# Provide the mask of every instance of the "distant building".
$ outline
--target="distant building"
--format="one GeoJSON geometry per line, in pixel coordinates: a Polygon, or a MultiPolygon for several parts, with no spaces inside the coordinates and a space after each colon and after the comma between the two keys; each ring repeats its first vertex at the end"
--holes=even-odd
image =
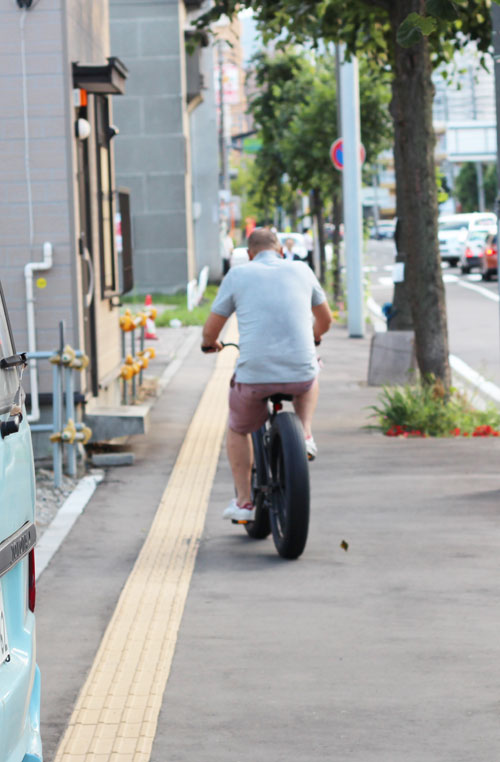
{"type": "Polygon", "coordinates": [[[125,4],[119,0],[110,0],[111,36],[113,48],[125,63],[129,71],[127,92],[115,109],[115,120],[120,127],[122,139],[116,149],[117,183],[130,188],[133,235],[135,289],[140,292],[152,291],[170,293],[186,287],[204,265],[209,265],[212,278],[220,277],[221,271],[219,244],[218,191],[218,151],[213,82],[213,67],[209,48],[198,48],[191,54],[188,48],[191,15],[199,11],[201,0],[176,0],[166,3],[147,3],[142,0],[130,0],[125,4]]]}

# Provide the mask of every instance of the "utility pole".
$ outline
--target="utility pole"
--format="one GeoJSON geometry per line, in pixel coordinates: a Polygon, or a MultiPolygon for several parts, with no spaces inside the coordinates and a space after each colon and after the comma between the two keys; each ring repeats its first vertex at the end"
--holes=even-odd
{"type": "MultiPolygon", "coordinates": [[[[360,134],[359,83],[358,63],[354,55],[350,61],[343,60],[341,68],[341,112],[343,147],[343,173],[344,238],[347,282],[348,321],[349,336],[353,338],[364,337],[364,328],[363,270],[362,263],[363,253],[362,220],[360,134]]],[[[342,51],[344,59],[345,46],[342,51]]]]}
{"type": "MultiPolygon", "coordinates": [[[[494,60],[495,87],[496,109],[497,135],[497,184],[498,188],[496,202],[497,224],[497,249],[500,238],[500,143],[500,6],[492,2],[491,12],[492,20],[493,54],[494,60]]],[[[499,295],[500,293],[500,278],[498,278],[499,295]]]]}
{"type": "MultiPolygon", "coordinates": [[[[476,161],[475,164],[478,192],[478,209],[481,213],[485,211],[485,197],[484,188],[483,167],[481,161],[476,161]]],[[[473,120],[477,120],[477,113],[476,92],[473,67],[469,65],[468,69],[471,92],[472,114],[473,120]]]]}
{"type": "Polygon", "coordinates": [[[228,154],[225,130],[225,115],[224,86],[224,59],[222,47],[225,41],[222,40],[217,43],[218,51],[219,85],[220,109],[219,134],[220,167],[219,184],[220,190],[229,191],[230,187],[229,182],[228,154]]]}
{"type": "MultiPolygon", "coordinates": [[[[333,250],[334,254],[333,267],[333,295],[335,303],[339,302],[342,294],[341,281],[341,247],[340,226],[342,222],[342,197],[340,192],[335,192],[333,202],[333,222],[334,226],[333,237],[333,250]]],[[[335,47],[336,94],[337,127],[337,137],[340,137],[342,133],[341,112],[341,73],[340,44],[336,42],[335,47]]]]}

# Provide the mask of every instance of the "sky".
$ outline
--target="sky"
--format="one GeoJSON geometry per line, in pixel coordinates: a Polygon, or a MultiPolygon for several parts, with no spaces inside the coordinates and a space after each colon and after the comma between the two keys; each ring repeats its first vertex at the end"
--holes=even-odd
{"type": "Polygon", "coordinates": [[[246,9],[240,12],[239,17],[242,28],[242,41],[244,61],[245,65],[249,62],[252,56],[257,52],[261,45],[260,41],[260,37],[257,32],[256,23],[253,17],[253,13],[251,9],[246,9]]]}

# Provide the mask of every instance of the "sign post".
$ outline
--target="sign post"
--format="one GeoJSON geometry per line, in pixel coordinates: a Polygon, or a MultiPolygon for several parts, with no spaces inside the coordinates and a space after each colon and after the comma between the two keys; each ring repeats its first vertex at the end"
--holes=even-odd
{"type": "MultiPolygon", "coordinates": [[[[343,171],[344,167],[344,153],[343,138],[337,138],[332,144],[330,148],[330,158],[335,168],[340,171],[343,171]]],[[[366,151],[363,144],[360,142],[360,160],[362,165],[364,163],[366,156],[366,151]]]]}
{"type": "Polygon", "coordinates": [[[363,253],[362,222],[360,131],[359,86],[358,63],[356,58],[352,57],[350,61],[342,60],[341,73],[341,100],[342,132],[344,136],[342,144],[342,164],[345,168],[342,173],[344,208],[344,233],[347,285],[348,317],[348,329],[350,337],[363,337],[365,328],[364,317],[363,280],[362,257],[363,253]]]}

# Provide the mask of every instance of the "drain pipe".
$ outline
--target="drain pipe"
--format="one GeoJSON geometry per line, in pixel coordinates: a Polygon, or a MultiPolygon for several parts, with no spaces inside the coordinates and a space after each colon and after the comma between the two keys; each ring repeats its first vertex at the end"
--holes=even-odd
{"type": "MultiPolygon", "coordinates": [[[[35,301],[33,291],[33,273],[37,271],[42,271],[49,270],[53,264],[53,248],[50,242],[43,243],[43,261],[39,262],[32,262],[25,265],[24,272],[26,293],[27,326],[28,334],[28,354],[36,352],[35,306],[35,301]]],[[[38,383],[37,364],[35,359],[29,359],[29,369],[31,400],[31,413],[27,416],[28,422],[37,422],[40,418],[40,412],[38,390],[38,383]]]]}

